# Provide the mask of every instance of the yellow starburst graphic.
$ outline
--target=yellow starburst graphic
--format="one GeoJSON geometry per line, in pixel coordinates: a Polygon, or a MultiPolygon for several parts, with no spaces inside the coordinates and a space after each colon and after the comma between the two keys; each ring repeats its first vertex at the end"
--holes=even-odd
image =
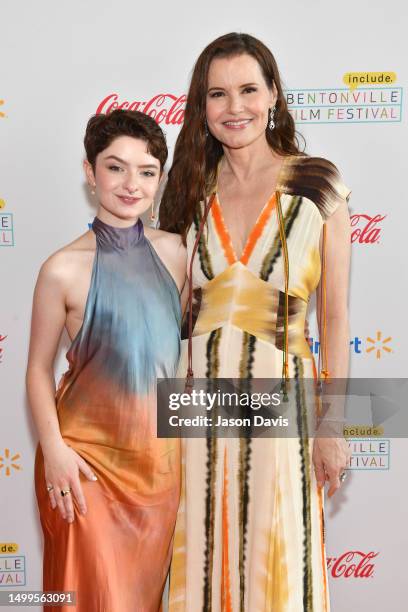
{"type": "Polygon", "coordinates": [[[5,467],[5,475],[10,477],[11,473],[11,468],[18,471],[22,470],[21,466],[16,463],[21,457],[19,453],[11,455],[10,451],[7,447],[4,451],[4,457],[0,455],[0,471],[5,467]]]}
{"type": "MultiPolygon", "coordinates": [[[[0,111],[0,117],[4,117],[2,118],[6,117],[5,113],[4,113],[0,111]]],[[[1,107],[4,103],[4,100],[2,99],[0,99],[0,105],[1,107]]]]}
{"type": "Polygon", "coordinates": [[[371,352],[376,351],[376,359],[380,359],[382,355],[382,351],[389,353],[393,350],[387,345],[393,338],[390,336],[386,338],[382,339],[382,331],[377,331],[376,335],[376,339],[370,338],[372,337],[367,337],[367,342],[371,344],[366,350],[367,354],[371,352]]]}

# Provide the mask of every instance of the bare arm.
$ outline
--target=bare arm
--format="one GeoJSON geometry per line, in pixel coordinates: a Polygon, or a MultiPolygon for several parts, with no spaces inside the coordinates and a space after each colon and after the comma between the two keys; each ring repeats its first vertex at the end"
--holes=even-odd
{"type": "Polygon", "coordinates": [[[44,454],[50,448],[62,443],[55,403],[55,384],[53,366],[59,342],[65,323],[66,316],[64,287],[57,260],[50,259],[41,268],[34,293],[30,344],[27,373],[27,388],[29,401],[33,417],[39,436],[41,446],[44,454]]]}
{"type": "MultiPolygon", "coordinates": [[[[349,339],[348,296],[350,257],[350,223],[347,205],[345,201],[326,222],[326,332],[327,362],[330,378],[346,379],[348,375],[349,363],[349,339]]],[[[329,497],[340,487],[339,475],[346,468],[350,453],[347,443],[342,436],[342,419],[344,411],[344,403],[340,400],[332,404],[328,418],[334,418],[334,423],[324,423],[324,427],[339,429],[339,437],[318,437],[315,441],[313,455],[317,480],[320,486],[324,485],[326,475],[330,482],[329,497]]],[[[320,339],[324,336],[323,324],[318,307],[317,312],[320,339]]],[[[320,304],[323,278],[317,290],[317,304],[320,304]]]]}
{"type": "MultiPolygon", "coordinates": [[[[336,211],[326,222],[326,314],[327,328],[326,332],[328,365],[331,378],[347,378],[349,365],[349,331],[348,308],[348,294],[351,244],[350,246],[350,220],[346,203],[340,205],[336,211]]],[[[317,313],[320,339],[323,337],[322,321],[320,319],[319,307],[317,313]]],[[[321,302],[322,280],[317,290],[317,305],[321,302]]]]}
{"type": "Polygon", "coordinates": [[[97,479],[88,465],[75,451],[65,444],[60,431],[55,401],[55,384],[53,368],[56,352],[66,319],[66,284],[64,270],[64,255],[56,254],[45,263],[40,272],[34,295],[30,344],[27,375],[27,388],[29,401],[34,421],[38,431],[44,458],[45,479],[44,486],[49,488],[50,501],[53,508],[58,507],[63,518],[70,522],[74,521],[74,509],[71,496],[61,497],[60,490],[71,489],[76,498],[81,512],[86,514],[86,505],[79,478],[80,469],[90,481],[97,479]]]}

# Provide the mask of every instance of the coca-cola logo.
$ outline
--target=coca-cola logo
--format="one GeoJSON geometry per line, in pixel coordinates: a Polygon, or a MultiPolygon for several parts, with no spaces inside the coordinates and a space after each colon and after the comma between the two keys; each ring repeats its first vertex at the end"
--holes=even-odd
{"type": "Polygon", "coordinates": [[[111,93],[104,98],[97,107],[96,114],[104,113],[108,114],[114,110],[119,109],[134,110],[142,112],[155,119],[158,124],[164,123],[166,125],[182,125],[184,118],[186,95],[178,96],[168,93],[157,94],[147,101],[140,101],[136,100],[130,101],[126,100],[120,101],[117,93],[111,93]]]}
{"type": "Polygon", "coordinates": [[[366,553],[356,550],[352,551],[348,551],[337,557],[327,557],[327,567],[329,574],[332,578],[371,578],[374,574],[375,560],[379,553],[371,552],[366,553]]]}
{"type": "Polygon", "coordinates": [[[4,354],[4,350],[1,344],[7,337],[0,334],[0,363],[2,363],[3,356],[4,354]]]}
{"type": "Polygon", "coordinates": [[[373,216],[366,214],[354,214],[350,216],[352,232],[351,233],[351,243],[368,244],[375,244],[379,243],[382,228],[378,225],[386,218],[386,215],[377,214],[373,216]]]}

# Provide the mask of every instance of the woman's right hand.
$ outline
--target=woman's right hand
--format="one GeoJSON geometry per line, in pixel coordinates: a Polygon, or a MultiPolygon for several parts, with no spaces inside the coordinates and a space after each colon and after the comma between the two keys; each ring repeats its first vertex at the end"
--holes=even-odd
{"type": "Polygon", "coordinates": [[[87,510],[85,499],[79,477],[79,472],[82,472],[88,480],[95,481],[98,479],[90,467],[83,458],[70,447],[62,441],[43,451],[45,472],[45,485],[49,493],[51,505],[54,510],[57,505],[63,518],[72,523],[74,519],[74,507],[72,497],[74,494],[80,513],[85,515],[87,510]],[[60,491],[69,491],[71,492],[63,496],[60,491]]]}

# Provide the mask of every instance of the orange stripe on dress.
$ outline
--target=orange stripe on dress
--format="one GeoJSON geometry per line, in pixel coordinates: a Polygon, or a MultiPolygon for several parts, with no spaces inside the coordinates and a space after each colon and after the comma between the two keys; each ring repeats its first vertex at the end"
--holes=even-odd
{"type": "Polygon", "coordinates": [[[323,502],[322,498],[323,494],[323,489],[318,489],[319,510],[320,520],[321,542],[321,556],[323,576],[324,605],[324,612],[327,612],[328,593],[327,584],[327,567],[325,553],[324,533],[323,518],[323,502]]]}
{"type": "Polygon", "coordinates": [[[228,511],[228,481],[227,458],[227,450],[225,447],[224,454],[224,474],[223,491],[222,514],[222,540],[223,544],[222,555],[222,605],[222,612],[232,612],[232,605],[230,584],[229,563],[229,534],[228,511]]]}
{"type": "Polygon", "coordinates": [[[216,196],[212,205],[211,210],[217,232],[221,242],[227,261],[231,265],[237,261],[237,258],[234,251],[230,237],[224,222],[219,202],[218,201],[218,197],[216,196]]]}
{"type": "Polygon", "coordinates": [[[239,260],[245,265],[247,264],[250,257],[255,247],[258,240],[262,234],[266,224],[270,216],[272,211],[276,204],[276,194],[274,193],[261,213],[258,219],[249,236],[243,252],[239,260]]]}

